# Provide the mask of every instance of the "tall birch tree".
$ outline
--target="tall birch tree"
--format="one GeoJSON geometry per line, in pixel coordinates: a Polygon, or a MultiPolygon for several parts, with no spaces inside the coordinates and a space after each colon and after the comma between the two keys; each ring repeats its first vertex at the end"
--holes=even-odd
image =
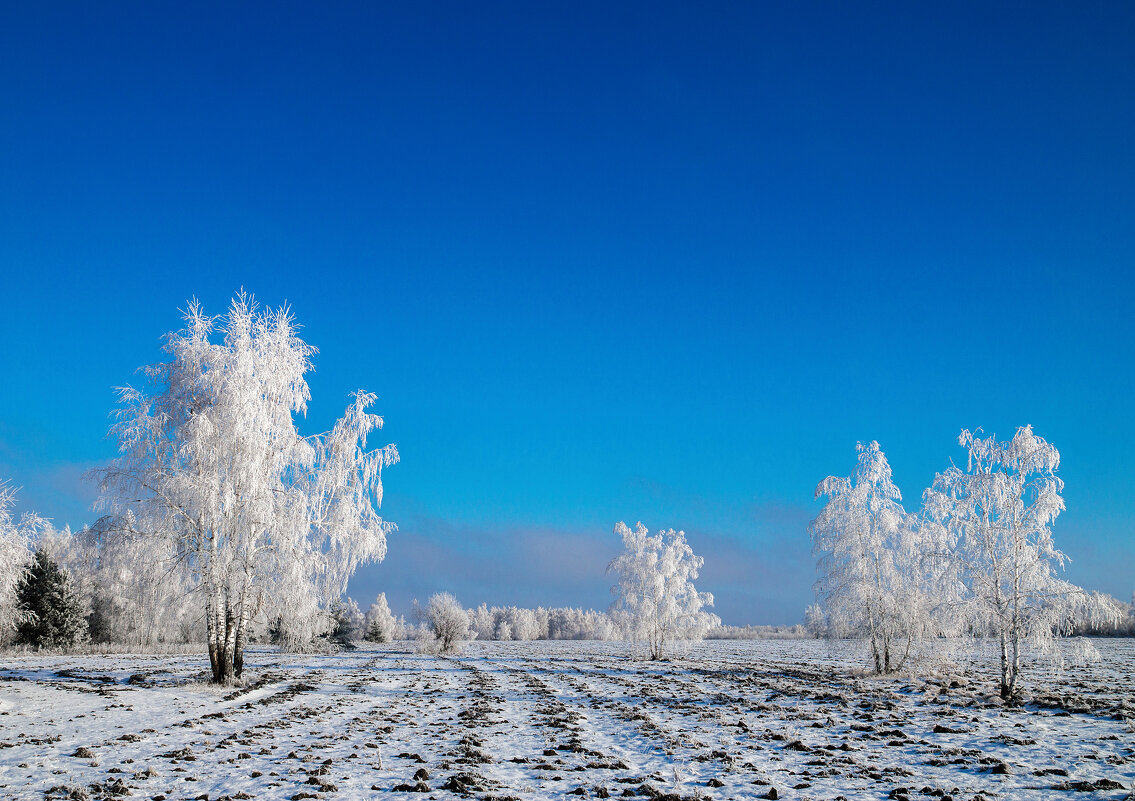
{"type": "Polygon", "coordinates": [[[893,482],[891,468],[877,441],[857,444],[858,458],[856,468],[850,477],[829,476],[818,484],[814,497],[827,497],[826,505],[809,527],[820,576],[815,586],[827,630],[838,636],[861,635],[868,639],[875,673],[888,673],[901,669],[928,623],[928,601],[921,582],[922,535],[926,532],[903,508],[899,489],[893,482]]]}
{"type": "Polygon", "coordinates": [[[976,435],[981,432],[962,431],[957,442],[968,451],[966,471],[954,466],[937,475],[931,488],[924,493],[924,504],[930,515],[947,527],[954,540],[959,568],[967,591],[968,624],[973,630],[990,632],[998,641],[1000,660],[1000,695],[1007,700],[1017,694],[1022,658],[1027,647],[1054,656],[1058,636],[1070,632],[1074,619],[1113,615],[1114,609],[1097,603],[1080,588],[1057,577],[1057,570],[1063,568],[1067,557],[1054,546],[1052,525],[1065,506],[1062,496],[1063,482],[1056,474],[1060,464],[1059,451],[1027,426],[1019,428],[1009,442],[976,435]]]}
{"type": "Polygon", "coordinates": [[[330,432],[305,438],[296,430],[295,415],[304,414],[311,395],[305,378],[316,350],[301,339],[289,308],[262,310],[242,291],[222,318],[206,315],[196,300],[183,314],[184,328],[165,337],[169,360],[143,369],[149,385],[141,389],[123,387],[112,433],[117,439],[120,457],[97,472],[104,504],[114,517],[120,537],[165,537],[201,592],[213,681],[227,685],[240,676],[250,620],[261,610],[296,619],[344,593],[346,581],[360,563],[384,558],[387,535],[394,527],[377,514],[382,498],[381,471],[399,459],[394,445],[368,450],[367,438],[383,421],[369,410],[375,395],[360,391],[330,432]]]}

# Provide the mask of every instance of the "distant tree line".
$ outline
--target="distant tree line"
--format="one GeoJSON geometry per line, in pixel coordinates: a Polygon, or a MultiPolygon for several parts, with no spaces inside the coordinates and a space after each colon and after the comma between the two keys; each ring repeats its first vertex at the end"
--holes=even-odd
{"type": "Polygon", "coordinates": [[[788,640],[813,638],[817,635],[813,630],[802,624],[792,625],[750,625],[738,626],[722,625],[714,628],[707,632],[705,639],[710,640],[755,640],[778,639],[788,640]]]}

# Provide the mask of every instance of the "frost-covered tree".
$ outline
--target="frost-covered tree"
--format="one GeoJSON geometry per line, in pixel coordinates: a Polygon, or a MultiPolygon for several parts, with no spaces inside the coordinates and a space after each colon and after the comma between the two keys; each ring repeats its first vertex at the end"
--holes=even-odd
{"type": "Polygon", "coordinates": [[[811,635],[818,638],[826,636],[828,632],[826,616],[822,607],[818,604],[810,604],[805,611],[805,628],[811,635]]]}
{"type": "Polygon", "coordinates": [[[462,643],[470,639],[469,616],[454,596],[446,591],[432,595],[425,607],[417,609],[417,615],[425,626],[432,639],[429,643],[433,650],[443,654],[454,653],[460,648],[462,643]]]}
{"type": "MultiPolygon", "coordinates": [[[[380,518],[382,468],[398,461],[394,445],[368,451],[367,436],[382,425],[382,418],[367,411],[375,396],[361,391],[329,433],[308,437],[300,436],[293,417],[305,413],[310,394],[305,378],[316,350],[301,340],[289,309],[261,310],[242,292],[222,318],[207,316],[195,300],[184,314],[184,329],[165,338],[169,361],[146,368],[147,387],[120,390],[121,405],[112,431],[118,442],[120,458],[97,473],[104,503],[114,518],[116,531],[128,539],[167,539],[176,559],[186,565],[202,600],[213,681],[227,684],[240,675],[250,621],[260,611],[289,625],[308,626],[345,591],[347,580],[360,563],[383,558],[391,525],[380,518]]],[[[296,643],[310,642],[316,631],[291,632],[296,643]]]]}
{"type": "Polygon", "coordinates": [[[390,609],[384,592],[379,594],[365,615],[363,627],[365,639],[372,642],[383,643],[392,642],[402,638],[402,627],[392,613],[390,609]]]}
{"type": "Polygon", "coordinates": [[[820,610],[812,610],[810,624],[835,636],[864,636],[869,643],[874,671],[880,674],[902,669],[914,645],[928,627],[932,603],[923,581],[924,538],[932,531],[905,512],[889,465],[877,442],[857,444],[858,460],[851,477],[829,476],[819,483],[814,497],[827,497],[826,504],[809,529],[820,575],[815,588],[824,619],[822,625],[816,618],[820,610]]]}
{"type": "Polygon", "coordinates": [[[954,466],[937,475],[924,500],[929,514],[944,525],[955,541],[959,568],[968,591],[969,624],[975,630],[992,632],[1000,649],[1000,695],[1007,699],[1016,696],[1023,652],[1028,646],[1047,655],[1057,655],[1056,638],[1068,632],[1074,619],[1113,614],[1111,608],[1100,608],[1085,591],[1056,577],[1056,569],[1062,569],[1067,557],[1053,545],[1052,524],[1065,507],[1062,481],[1056,474],[1061,460],[1058,450],[1025,425],[1008,442],[962,430],[957,442],[969,453],[965,472],[954,466]]]}
{"type": "Polygon", "coordinates": [[[510,607],[510,612],[512,635],[514,640],[535,640],[540,638],[544,633],[541,629],[537,615],[535,610],[517,607],[510,607]]]}
{"type": "MultiPolygon", "coordinates": [[[[505,640],[534,640],[546,636],[546,631],[541,631],[535,610],[511,606],[502,608],[493,608],[491,612],[492,619],[491,632],[486,639],[505,640]]],[[[474,623],[478,622],[475,618],[474,623]]]]}
{"type": "Polygon", "coordinates": [[[37,549],[30,566],[16,587],[17,604],[23,614],[16,628],[16,642],[39,648],[67,648],[87,639],[87,626],[81,603],[66,572],[42,549],[37,549]]]}
{"type": "Polygon", "coordinates": [[[687,542],[683,531],[663,530],[652,537],[640,521],[633,530],[620,521],[615,527],[615,533],[623,539],[624,552],[609,564],[607,572],[616,574],[619,581],[612,589],[616,597],[609,613],[631,641],[646,641],[651,659],[663,659],[669,644],[702,640],[710,629],[720,624],[720,619],[702,608],[713,605],[713,594],[697,591],[693,583],[705,561],[695,555],[687,542]]]}
{"type": "Polygon", "coordinates": [[[1135,604],[1125,603],[1106,593],[1091,591],[1089,595],[1089,609],[1096,610],[1096,614],[1086,618],[1078,616],[1072,623],[1072,636],[1107,637],[1135,637],[1135,604]],[[1110,614],[1100,615],[1098,610],[1108,610],[1110,614]]]}
{"type": "Polygon", "coordinates": [[[20,612],[15,590],[24,577],[32,559],[31,539],[45,522],[36,515],[27,512],[18,519],[13,516],[16,490],[6,482],[0,482],[0,644],[5,643],[11,637],[24,614],[20,612]]]}

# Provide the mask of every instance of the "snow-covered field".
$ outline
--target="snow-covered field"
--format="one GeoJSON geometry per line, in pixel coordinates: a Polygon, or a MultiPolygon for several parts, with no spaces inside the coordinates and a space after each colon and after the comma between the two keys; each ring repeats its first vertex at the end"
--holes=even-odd
{"type": "Polygon", "coordinates": [[[1128,798],[1135,778],[1135,641],[1099,641],[1103,662],[1057,674],[1027,673],[1033,703],[1006,709],[989,697],[992,684],[984,682],[865,678],[853,675],[861,663],[847,648],[814,641],[706,642],[685,659],[662,663],[630,661],[624,645],[611,643],[473,643],[457,658],[420,655],[398,645],[369,647],[336,655],[294,656],[263,649],[250,652],[246,686],[225,692],[205,685],[202,656],[6,657],[0,670],[0,798],[19,798],[367,798],[412,788],[423,792],[406,798],[655,797],[666,794],[712,798],[967,799],[1128,798]]]}

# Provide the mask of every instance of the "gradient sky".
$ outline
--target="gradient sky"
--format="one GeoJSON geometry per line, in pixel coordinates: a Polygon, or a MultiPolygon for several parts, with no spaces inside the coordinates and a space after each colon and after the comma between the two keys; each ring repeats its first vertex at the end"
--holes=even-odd
{"type": "Polygon", "coordinates": [[[385,563],[360,569],[349,590],[364,605],[383,589],[397,612],[440,588],[475,603],[607,606],[616,520],[683,529],[706,562],[699,588],[714,592],[726,623],[800,621],[815,572],[806,532],[818,480],[852,471],[857,440],[880,440],[911,510],[936,472],[965,457],[955,438],[963,426],[1007,436],[1027,422],[1062,451],[1067,510],[1055,527],[1056,542],[1073,558],[1067,578],[1128,600],[1135,589],[1135,280],[1135,4],[1046,4],[530,3],[190,4],[7,4],[0,20],[0,376],[0,473],[23,487],[21,505],[74,526],[94,518],[82,472],[114,455],[106,433],[114,386],[136,380],[191,295],[219,314],[242,285],[270,306],[288,301],[318,354],[305,433],[326,429],[357,387],[373,391],[404,461],[386,473],[385,516],[399,524],[385,563]]]}

